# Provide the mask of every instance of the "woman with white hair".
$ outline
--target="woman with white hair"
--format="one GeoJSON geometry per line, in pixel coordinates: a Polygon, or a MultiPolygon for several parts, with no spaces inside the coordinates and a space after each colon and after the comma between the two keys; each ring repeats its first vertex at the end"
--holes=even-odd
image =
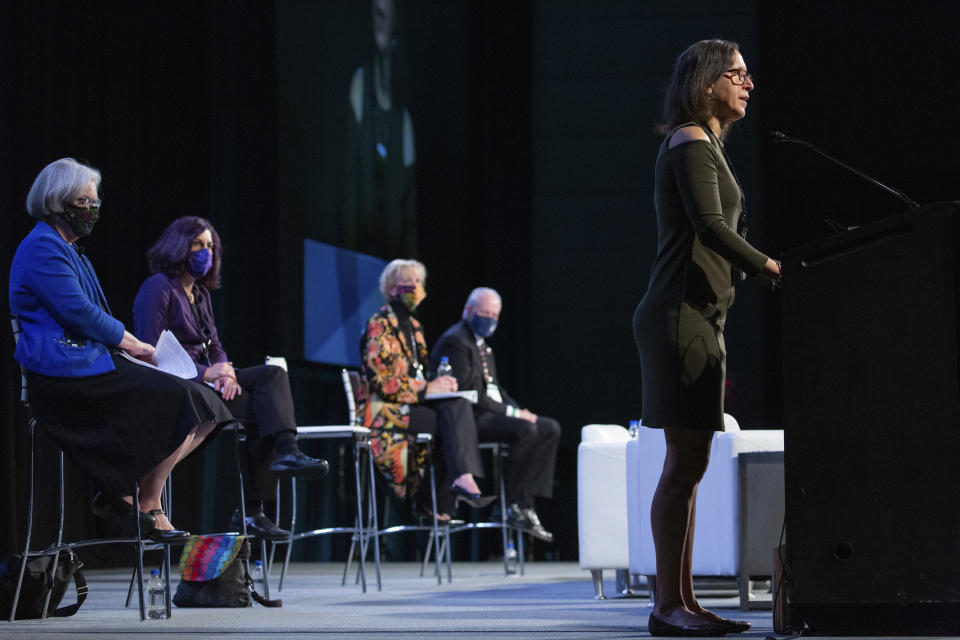
{"type": "Polygon", "coordinates": [[[362,399],[359,408],[365,425],[373,432],[372,448],[376,462],[398,497],[413,496],[420,513],[426,515],[424,501],[416,499],[423,460],[412,446],[416,433],[437,434],[442,454],[439,459],[447,481],[438,485],[438,519],[448,520],[447,510],[452,508],[451,496],[475,507],[485,506],[493,500],[493,496],[482,496],[474,477],[483,476],[472,406],[464,399],[436,400],[423,404],[427,394],[457,391],[457,380],[451,376],[439,376],[428,382],[424,367],[428,362],[428,354],[422,326],[415,316],[416,310],[425,297],[426,267],[418,261],[396,259],[387,265],[380,277],[380,289],[387,302],[368,322],[361,340],[361,367],[369,388],[368,397],[362,399]]]}
{"type": "Polygon", "coordinates": [[[76,241],[90,234],[100,217],[100,172],[67,157],[47,165],[36,178],[27,197],[27,210],[38,222],[17,248],[10,270],[9,303],[23,330],[14,353],[28,380],[32,411],[48,434],[99,490],[92,505],[96,515],[106,518],[133,518],[136,512],[132,493],[138,485],[141,528],[154,541],[171,544],[185,543],[190,533],[175,529],[162,509],[161,496],[164,483],[175,465],[198,446],[215,427],[234,419],[212,389],[127,360],[120,352],[148,361],[155,349],[134,336],[111,314],[96,274],[76,241]]]}

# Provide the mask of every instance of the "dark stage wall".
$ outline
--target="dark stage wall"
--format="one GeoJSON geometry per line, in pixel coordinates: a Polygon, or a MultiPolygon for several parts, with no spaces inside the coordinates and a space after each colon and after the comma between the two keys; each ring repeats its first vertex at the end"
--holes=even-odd
{"type": "MultiPolygon", "coordinates": [[[[958,103],[957,87],[942,75],[955,56],[951,31],[959,12],[949,2],[926,2],[922,11],[813,1],[794,6],[733,0],[718,2],[545,2],[519,3],[401,2],[411,111],[416,129],[420,215],[418,256],[431,269],[423,317],[430,342],[458,317],[467,290],[484,283],[504,293],[502,325],[493,341],[506,386],[532,410],[557,417],[565,427],[556,499],[542,506],[544,521],[560,535],[553,558],[576,558],[575,452],[581,426],[591,422],[624,422],[639,415],[640,371],[629,328],[632,310],[643,294],[656,243],[651,184],[658,137],[651,132],[674,57],[695,39],[717,36],[739,41],[757,81],[748,116],[730,135],[728,146],[747,193],[752,242],[772,254],[825,234],[824,215],[855,224],[900,210],[898,203],[796,148],[771,147],[761,134],[772,127],[810,140],[924,201],[957,198],[949,108],[958,103]]],[[[214,297],[219,330],[232,359],[240,365],[259,362],[266,353],[288,355],[301,423],[340,422],[345,415],[335,369],[302,361],[300,240],[315,233],[308,206],[329,206],[310,172],[335,170],[295,126],[312,112],[282,91],[322,64],[326,39],[302,54],[297,43],[311,40],[310,21],[296,21],[299,10],[312,17],[324,3],[203,1],[191,3],[5,3],[0,10],[1,127],[0,186],[4,195],[3,278],[17,243],[32,225],[22,204],[32,179],[45,163],[67,154],[88,159],[103,172],[104,217],[87,245],[116,316],[130,325],[132,299],[146,274],[144,252],[170,220],[184,214],[206,215],[216,225],[225,245],[224,289],[214,297]],[[302,164],[292,173],[283,158],[302,164]]],[[[741,288],[728,325],[730,409],[746,428],[780,425],[779,302],[749,283],[741,288]]],[[[10,340],[2,341],[3,373],[0,552],[12,548],[22,536],[24,463],[23,416],[16,403],[17,381],[10,340]]],[[[188,528],[222,529],[232,507],[232,465],[221,442],[177,473],[178,487],[206,486],[179,498],[177,523],[188,528]]],[[[309,488],[306,502],[335,517],[336,480],[309,488]]],[[[85,532],[98,525],[85,509],[91,495],[84,488],[72,497],[85,532]]],[[[331,31],[353,2],[326,5],[324,33],[331,31]]],[[[314,558],[338,554],[342,545],[304,545],[314,558]]]]}

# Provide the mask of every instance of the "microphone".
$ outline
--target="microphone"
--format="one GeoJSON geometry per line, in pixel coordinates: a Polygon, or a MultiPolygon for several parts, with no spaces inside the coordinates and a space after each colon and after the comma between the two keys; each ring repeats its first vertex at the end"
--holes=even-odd
{"type": "Polygon", "coordinates": [[[768,133],[773,141],[778,143],[783,142],[797,144],[806,147],[814,152],[889,193],[893,195],[906,204],[911,209],[915,210],[920,208],[919,204],[901,191],[886,185],[839,160],[831,156],[812,144],[803,140],[793,138],[779,131],[774,130],[768,133]]]}

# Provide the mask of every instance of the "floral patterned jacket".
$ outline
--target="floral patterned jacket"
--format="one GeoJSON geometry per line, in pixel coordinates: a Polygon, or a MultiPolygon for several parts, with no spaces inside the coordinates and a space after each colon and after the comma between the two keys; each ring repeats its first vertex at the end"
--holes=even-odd
{"type": "Polygon", "coordinates": [[[371,448],[377,466],[390,484],[398,497],[413,495],[420,483],[426,452],[412,445],[415,441],[415,435],[408,432],[409,424],[409,405],[419,403],[426,391],[427,382],[424,376],[417,377],[415,362],[425,366],[429,359],[422,326],[413,316],[409,317],[409,326],[402,327],[396,312],[387,304],[371,317],[361,338],[361,369],[368,388],[366,394],[361,394],[358,410],[364,425],[372,430],[371,448]],[[411,332],[415,345],[411,345],[411,332]]]}

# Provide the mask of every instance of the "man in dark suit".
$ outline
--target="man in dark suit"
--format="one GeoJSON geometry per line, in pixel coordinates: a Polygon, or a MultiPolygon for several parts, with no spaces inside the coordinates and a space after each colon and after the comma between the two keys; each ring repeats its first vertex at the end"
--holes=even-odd
{"type": "Polygon", "coordinates": [[[471,291],[463,311],[462,320],[451,327],[439,338],[430,353],[430,369],[435,370],[442,357],[448,357],[460,390],[477,390],[478,402],[474,408],[479,440],[504,442],[510,444],[510,453],[505,472],[506,495],[508,503],[507,520],[510,524],[540,539],[552,541],[554,535],[543,527],[535,510],[535,497],[552,497],[555,464],[561,429],[556,420],[535,414],[522,407],[509,396],[498,380],[493,352],[486,342],[495,330],[502,306],[501,298],[495,290],[482,287],[471,291]]]}

